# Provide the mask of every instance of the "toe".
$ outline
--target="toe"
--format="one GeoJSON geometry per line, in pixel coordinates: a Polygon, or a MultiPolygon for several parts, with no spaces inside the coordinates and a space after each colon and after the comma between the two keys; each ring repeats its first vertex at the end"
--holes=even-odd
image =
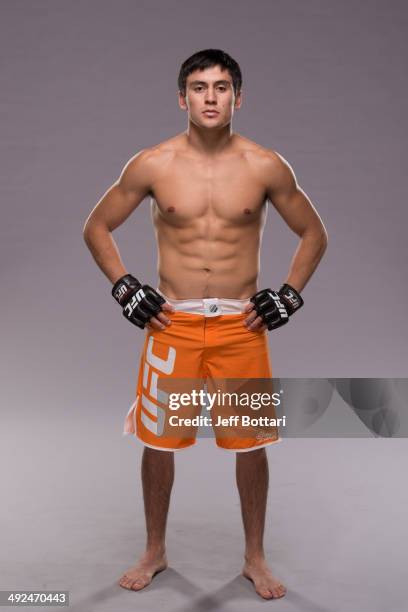
{"type": "Polygon", "coordinates": [[[269,589],[267,588],[260,588],[259,590],[258,588],[258,592],[263,598],[267,599],[271,599],[273,596],[269,589]]]}
{"type": "Polygon", "coordinates": [[[132,581],[131,586],[130,588],[133,590],[140,590],[144,588],[149,582],[148,580],[144,580],[141,578],[135,579],[137,580],[132,581]]]}
{"type": "Polygon", "coordinates": [[[272,589],[273,596],[274,598],[278,598],[282,597],[285,593],[286,591],[282,584],[272,589]]]}
{"type": "Polygon", "coordinates": [[[140,579],[136,579],[131,582],[130,587],[133,590],[138,590],[143,587],[140,579]]]}

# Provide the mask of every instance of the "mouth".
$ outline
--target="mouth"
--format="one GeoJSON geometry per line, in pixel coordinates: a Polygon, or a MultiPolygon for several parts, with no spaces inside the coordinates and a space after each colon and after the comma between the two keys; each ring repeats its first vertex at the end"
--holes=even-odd
{"type": "Polygon", "coordinates": [[[203,112],[204,115],[211,118],[211,117],[215,117],[219,114],[218,111],[212,110],[208,110],[203,112]]]}

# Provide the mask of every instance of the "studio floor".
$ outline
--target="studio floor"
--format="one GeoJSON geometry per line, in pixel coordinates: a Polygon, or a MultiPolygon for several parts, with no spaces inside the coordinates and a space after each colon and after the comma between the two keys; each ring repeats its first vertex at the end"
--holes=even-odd
{"type": "Polygon", "coordinates": [[[70,609],[76,612],[154,610],[197,612],[224,610],[234,612],[271,608],[284,611],[321,612],[381,612],[385,609],[401,612],[406,609],[407,526],[406,513],[408,497],[404,474],[408,451],[405,439],[287,439],[268,448],[270,482],[264,547],[273,571],[287,585],[287,595],[279,600],[264,601],[255,592],[251,583],[241,575],[243,544],[240,509],[235,482],[235,454],[219,450],[211,439],[199,439],[195,447],[176,453],[176,475],[169,516],[167,546],[169,568],[155,577],[150,586],[139,592],[127,591],[117,585],[120,575],[136,561],[145,543],[140,467],[142,445],[131,436],[121,436],[122,415],[78,418],[78,413],[41,419],[36,412],[26,413],[23,427],[15,412],[4,419],[1,432],[3,499],[1,512],[0,589],[70,590],[70,609]]]}

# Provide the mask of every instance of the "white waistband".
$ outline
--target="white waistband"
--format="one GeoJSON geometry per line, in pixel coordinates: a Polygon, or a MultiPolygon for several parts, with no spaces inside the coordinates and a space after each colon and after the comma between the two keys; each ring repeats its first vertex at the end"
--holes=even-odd
{"type": "Polygon", "coordinates": [[[243,313],[244,306],[249,302],[249,298],[245,299],[210,298],[196,298],[180,300],[169,298],[160,291],[157,287],[156,291],[170,304],[174,307],[176,311],[180,311],[195,314],[201,314],[207,317],[218,316],[222,314],[232,314],[243,313]]]}

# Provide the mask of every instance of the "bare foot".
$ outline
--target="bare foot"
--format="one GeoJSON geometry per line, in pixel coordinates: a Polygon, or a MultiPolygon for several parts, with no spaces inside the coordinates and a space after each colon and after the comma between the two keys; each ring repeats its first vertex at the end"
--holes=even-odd
{"type": "Polygon", "coordinates": [[[165,553],[150,553],[146,552],[139,560],[137,564],[126,571],[119,581],[118,584],[124,588],[132,590],[140,590],[150,584],[154,575],[167,568],[167,559],[165,553]]]}
{"type": "Polygon", "coordinates": [[[273,576],[264,558],[257,560],[246,561],[241,574],[253,582],[256,592],[262,597],[266,599],[279,598],[283,597],[286,593],[286,588],[278,579],[273,576]]]}

